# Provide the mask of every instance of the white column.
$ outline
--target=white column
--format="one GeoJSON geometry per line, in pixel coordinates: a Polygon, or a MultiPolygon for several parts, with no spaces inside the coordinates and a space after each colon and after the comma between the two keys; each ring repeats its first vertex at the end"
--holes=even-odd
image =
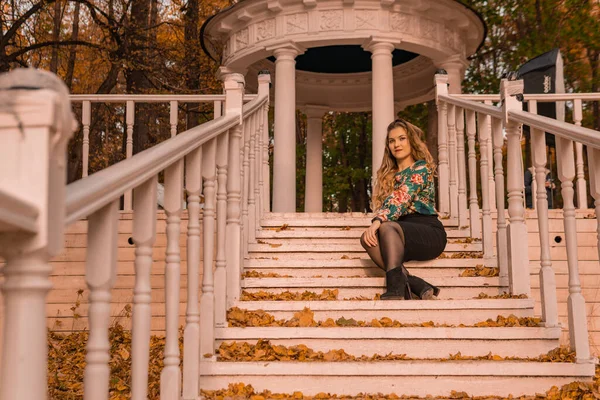
{"type": "Polygon", "coordinates": [[[395,47],[392,43],[372,40],[363,46],[364,49],[372,53],[372,130],[372,182],[375,182],[377,171],[381,165],[386,144],[387,126],[395,120],[393,81],[393,75],[392,52],[395,47]]]}
{"type": "Polygon", "coordinates": [[[307,147],[306,152],[305,212],[322,212],[323,194],[323,187],[322,183],[323,179],[322,156],[322,118],[325,110],[321,107],[307,107],[306,111],[307,119],[307,147]]]}
{"type": "Polygon", "coordinates": [[[447,108],[447,103],[443,101],[439,101],[438,95],[448,95],[448,79],[446,71],[442,70],[437,70],[434,80],[436,96],[436,103],[438,115],[438,205],[438,209],[441,215],[448,215],[450,211],[449,188],[449,170],[448,153],[447,108]]]}
{"type": "Polygon", "coordinates": [[[274,168],[273,191],[273,212],[296,212],[296,139],[295,135],[296,123],[295,58],[301,53],[301,49],[292,43],[285,46],[274,49],[273,53],[276,59],[275,64],[275,100],[274,133],[274,168]]]}

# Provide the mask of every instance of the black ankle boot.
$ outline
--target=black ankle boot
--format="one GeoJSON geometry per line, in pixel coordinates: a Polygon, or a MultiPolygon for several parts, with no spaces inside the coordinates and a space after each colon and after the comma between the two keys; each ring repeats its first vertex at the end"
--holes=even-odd
{"type": "Polygon", "coordinates": [[[437,287],[432,285],[423,279],[412,275],[408,275],[408,281],[409,285],[413,294],[424,300],[432,300],[436,295],[436,298],[441,290],[437,287]]]}
{"type": "Polygon", "coordinates": [[[411,292],[407,277],[406,269],[402,266],[401,266],[386,272],[386,292],[380,296],[380,300],[396,300],[400,299],[411,300],[411,292]]]}

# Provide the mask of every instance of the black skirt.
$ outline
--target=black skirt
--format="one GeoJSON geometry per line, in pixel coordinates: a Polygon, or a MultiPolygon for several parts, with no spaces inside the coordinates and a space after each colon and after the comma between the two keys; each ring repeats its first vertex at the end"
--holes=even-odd
{"type": "Polygon", "coordinates": [[[395,222],[399,223],[403,230],[405,239],[405,252],[404,261],[409,261],[413,260],[422,261],[434,259],[438,257],[444,250],[447,242],[447,236],[443,226],[437,215],[426,215],[417,213],[406,215],[401,217],[395,222]]]}

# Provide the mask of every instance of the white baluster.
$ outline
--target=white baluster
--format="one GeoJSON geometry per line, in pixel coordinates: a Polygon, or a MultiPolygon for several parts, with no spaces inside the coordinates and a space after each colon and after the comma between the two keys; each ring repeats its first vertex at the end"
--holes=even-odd
{"type": "Polygon", "coordinates": [[[82,177],[87,177],[89,172],[89,138],[91,119],[91,101],[83,101],[82,106],[82,116],[83,134],[82,157],[82,177]]]}
{"type": "MultiPolygon", "coordinates": [[[[548,222],[548,203],[545,185],[538,185],[536,196],[537,202],[536,206],[537,212],[539,230],[540,250],[540,262],[541,268],[539,273],[542,310],[542,319],[547,327],[552,327],[558,326],[558,318],[556,286],[555,275],[552,265],[550,253],[549,220],[548,222]]],[[[546,178],[546,162],[547,164],[546,149],[545,132],[538,129],[532,128],[531,133],[532,157],[536,176],[538,181],[544,182],[546,178]]]]}
{"type": "Polygon", "coordinates": [[[466,125],[468,144],[468,158],[469,180],[469,202],[470,224],[470,236],[473,238],[482,239],[481,225],[478,221],[480,217],[479,214],[479,210],[477,190],[477,164],[475,147],[476,131],[476,122],[475,113],[470,110],[466,110],[466,125]]]}
{"type": "Polygon", "coordinates": [[[242,204],[242,254],[244,258],[246,258],[249,239],[249,232],[250,228],[249,223],[249,200],[250,164],[249,156],[250,148],[250,140],[253,122],[253,116],[249,116],[244,122],[243,163],[243,181],[242,204]]]}
{"type": "Polygon", "coordinates": [[[263,174],[263,147],[264,137],[263,133],[264,125],[264,114],[261,109],[257,112],[258,124],[258,129],[256,135],[255,147],[256,161],[256,175],[257,183],[255,186],[256,210],[256,229],[260,230],[260,221],[262,217],[264,207],[262,194],[264,190],[263,185],[264,185],[263,174]]]}
{"type": "Polygon", "coordinates": [[[469,223],[467,207],[466,184],[466,167],[464,145],[464,136],[465,126],[464,111],[461,107],[456,107],[457,156],[458,172],[458,221],[459,227],[467,227],[469,223]]]}
{"type": "Polygon", "coordinates": [[[147,399],[151,322],[151,270],[153,262],[152,251],[156,236],[157,184],[157,177],[155,176],[138,187],[134,191],[134,206],[132,239],[135,246],[135,284],[133,292],[132,335],[132,345],[131,358],[132,362],[131,383],[131,399],[136,400],[143,400],[147,399]]]}
{"type": "Polygon", "coordinates": [[[178,101],[170,101],[170,127],[171,137],[173,137],[177,135],[178,115],[178,101]]]}
{"type": "Polygon", "coordinates": [[[480,169],[482,200],[482,239],[484,264],[489,265],[494,257],[493,252],[492,221],[489,199],[490,195],[489,187],[488,172],[489,165],[488,160],[488,151],[487,146],[490,133],[488,129],[490,125],[490,116],[482,113],[478,113],[477,120],[479,134],[480,156],[480,169]]]}
{"type": "Polygon", "coordinates": [[[256,113],[251,117],[250,124],[249,154],[248,158],[249,162],[248,193],[248,222],[247,229],[249,242],[256,242],[256,204],[255,191],[256,183],[255,185],[256,173],[256,157],[255,153],[256,139],[256,134],[258,130],[258,113],[256,113]]]}
{"type": "MultiPolygon", "coordinates": [[[[135,105],[134,101],[127,101],[126,106],[126,158],[131,158],[133,154],[133,133],[135,117],[135,105]]],[[[130,190],[124,194],[124,211],[132,211],[132,191],[130,190]]]]}
{"type": "Polygon", "coordinates": [[[263,199],[264,197],[263,208],[264,212],[270,212],[271,207],[270,203],[271,199],[270,190],[270,177],[269,154],[269,122],[268,118],[269,108],[267,103],[264,108],[264,115],[265,127],[263,133],[264,137],[263,142],[263,174],[264,188],[263,199]]]}
{"type": "Polygon", "coordinates": [[[180,283],[181,276],[180,269],[180,249],[179,245],[183,187],[183,160],[179,160],[165,170],[164,208],[167,218],[166,234],[167,238],[165,275],[165,308],[166,332],[164,356],[164,366],[160,378],[160,400],[179,400],[181,393],[181,372],[179,368],[179,354],[178,327],[179,323],[180,283]]]}
{"type": "Polygon", "coordinates": [[[88,235],[86,269],[86,283],[90,292],[89,297],[88,319],[89,323],[89,335],[86,348],[86,365],[84,375],[84,399],[89,400],[108,400],[109,396],[110,358],[109,352],[110,348],[109,337],[111,291],[116,280],[117,262],[117,249],[119,209],[118,201],[114,201],[93,214],[88,218],[88,235]]]}
{"type": "Polygon", "coordinates": [[[600,259],[600,150],[588,147],[587,146],[588,165],[590,184],[590,194],[594,197],[595,212],[597,223],[597,243],[599,259],[600,259]]]}
{"type": "MultiPolygon", "coordinates": [[[[490,212],[497,212],[495,188],[496,189],[494,177],[494,173],[493,166],[494,162],[493,149],[493,144],[492,135],[490,134],[487,141],[488,157],[488,165],[489,195],[490,212]]],[[[492,128],[492,122],[490,117],[488,120],[488,132],[491,132],[492,128]]],[[[488,101],[483,102],[487,105],[493,105],[492,101],[486,100],[488,101]]]]}
{"type": "Polygon", "coordinates": [[[502,148],[504,142],[502,120],[496,118],[492,118],[492,131],[493,143],[494,165],[496,202],[497,210],[497,231],[496,235],[497,257],[497,263],[499,270],[500,281],[508,279],[508,251],[507,226],[505,214],[505,195],[504,182],[503,159],[502,148]]]}
{"type": "Polygon", "coordinates": [[[200,214],[200,197],[202,181],[201,174],[202,148],[197,148],[187,155],[185,161],[185,182],[187,197],[188,218],[187,233],[187,297],[186,320],[184,332],[183,372],[182,400],[196,400],[198,393],[200,350],[200,314],[198,293],[199,289],[200,261],[201,244],[200,239],[201,230],[199,218],[200,214]]]}
{"type": "Polygon", "coordinates": [[[563,207],[564,227],[568,266],[569,270],[569,295],[567,303],[569,315],[569,336],[571,349],[576,351],[577,362],[590,362],[590,354],[585,304],[585,300],[581,292],[581,284],[579,279],[577,245],[577,237],[576,214],[574,204],[573,180],[575,176],[575,169],[573,149],[573,142],[564,138],[556,137],[556,144],[558,175],[561,182],[561,193],[563,200],[563,207]]]}
{"type": "Polygon", "coordinates": [[[447,116],[448,120],[448,143],[449,163],[450,183],[449,181],[450,205],[450,216],[453,218],[458,218],[458,177],[456,129],[456,120],[455,105],[448,104],[447,116]]]}
{"type": "MultiPolygon", "coordinates": [[[[532,159],[532,170],[531,195],[532,202],[531,206],[535,209],[537,206],[537,191],[538,193],[537,177],[535,171],[535,166],[532,159]]],[[[528,100],[528,108],[529,112],[533,114],[537,114],[537,100],[528,100]]],[[[544,179],[540,182],[544,182],[544,184],[540,186],[545,188],[546,175],[544,175],[544,179]]],[[[531,141],[530,145],[531,149],[532,155],[534,150],[533,148],[533,144],[531,141]]]]}
{"type": "Polygon", "coordinates": [[[445,102],[438,100],[438,95],[448,95],[448,77],[444,70],[444,74],[436,73],[434,80],[436,91],[436,103],[438,115],[438,193],[439,201],[438,208],[441,215],[448,215],[450,212],[449,183],[450,172],[448,162],[448,107],[445,102]]]}
{"type": "Polygon", "coordinates": [[[203,146],[202,167],[202,173],[204,185],[203,236],[203,249],[204,253],[203,262],[203,275],[201,305],[201,330],[200,351],[201,355],[208,354],[214,353],[214,324],[215,326],[213,265],[214,255],[215,217],[215,198],[216,164],[216,139],[212,139],[203,146]]]}
{"type": "MultiPolygon", "coordinates": [[[[231,129],[229,133],[228,169],[227,174],[227,221],[226,232],[227,240],[226,245],[227,277],[227,307],[231,307],[240,297],[241,261],[240,256],[241,252],[240,247],[241,243],[240,210],[241,190],[239,152],[242,133],[242,125],[240,124],[231,129]]],[[[242,113],[242,101],[244,81],[243,74],[228,74],[223,77],[226,94],[226,113],[242,113]]]]}
{"type": "MultiPolygon", "coordinates": [[[[588,209],[587,200],[587,190],[584,171],[583,146],[580,142],[575,142],[576,156],[576,174],[577,178],[576,183],[578,209],[588,209]]],[[[573,106],[573,117],[575,125],[581,126],[582,118],[582,103],[581,99],[575,99],[573,106]]]]}
{"type": "Polygon", "coordinates": [[[512,294],[521,294],[530,295],[530,285],[527,232],[524,215],[523,182],[524,175],[520,139],[521,141],[521,125],[508,119],[508,109],[522,110],[522,104],[515,96],[523,94],[523,82],[503,79],[501,85],[501,94],[503,102],[504,122],[507,139],[507,180],[509,223],[507,231],[508,245],[508,261],[509,283],[512,294]]]}
{"type": "Polygon", "coordinates": [[[229,141],[229,133],[223,133],[217,139],[217,152],[216,159],[217,181],[217,246],[216,265],[214,281],[215,285],[215,327],[223,328],[227,326],[226,317],[227,303],[226,299],[227,287],[226,252],[226,233],[227,211],[227,164],[229,141]]]}

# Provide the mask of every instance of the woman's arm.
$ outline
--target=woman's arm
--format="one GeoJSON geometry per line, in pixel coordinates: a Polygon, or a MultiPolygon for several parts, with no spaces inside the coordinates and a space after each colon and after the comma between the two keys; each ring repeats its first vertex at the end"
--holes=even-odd
{"type": "Polygon", "coordinates": [[[429,178],[429,172],[425,166],[416,170],[407,178],[397,186],[394,190],[384,201],[381,207],[375,214],[374,220],[378,220],[381,222],[396,220],[400,217],[407,214],[415,198],[423,189],[426,185],[429,178]]]}

